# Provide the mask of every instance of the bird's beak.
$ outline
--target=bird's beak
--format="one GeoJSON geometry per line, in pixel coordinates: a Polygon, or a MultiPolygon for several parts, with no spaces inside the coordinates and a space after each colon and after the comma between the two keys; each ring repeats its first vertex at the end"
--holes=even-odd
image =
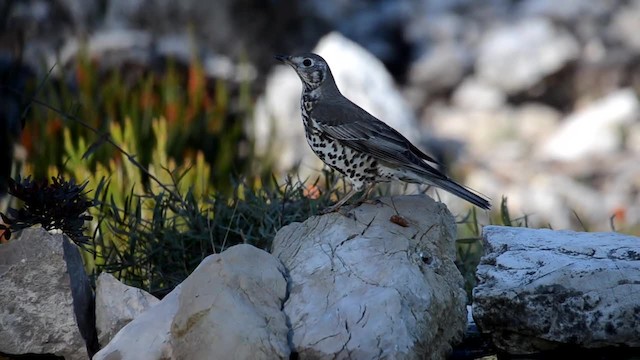
{"type": "Polygon", "coordinates": [[[290,56],[284,55],[275,55],[275,59],[276,59],[280,61],[285,63],[290,64],[290,56]]]}

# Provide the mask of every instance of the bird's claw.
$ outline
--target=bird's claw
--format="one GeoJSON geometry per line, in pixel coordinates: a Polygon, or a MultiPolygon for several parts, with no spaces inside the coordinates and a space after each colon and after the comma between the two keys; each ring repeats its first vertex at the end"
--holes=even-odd
{"type": "Polygon", "coordinates": [[[353,210],[353,206],[346,206],[344,205],[340,206],[336,206],[334,205],[319,211],[318,214],[320,215],[324,215],[336,212],[346,217],[350,218],[355,219],[355,214],[350,210],[353,210]]]}

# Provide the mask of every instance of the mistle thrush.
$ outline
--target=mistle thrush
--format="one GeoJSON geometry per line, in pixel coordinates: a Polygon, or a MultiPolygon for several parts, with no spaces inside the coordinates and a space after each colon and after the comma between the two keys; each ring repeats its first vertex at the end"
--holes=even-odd
{"type": "Polygon", "coordinates": [[[420,150],[394,129],[376,118],[342,95],[337,86],[328,65],[324,59],[316,54],[309,53],[293,56],[277,55],[277,59],[293,67],[303,83],[301,102],[302,119],[308,143],[317,156],[327,165],[347,177],[352,185],[352,190],[342,199],[325,211],[331,211],[337,209],[359,191],[371,188],[375,183],[396,180],[412,183],[432,185],[447,191],[483,209],[490,209],[489,201],[457,183],[429,163],[437,165],[435,160],[420,150]]]}

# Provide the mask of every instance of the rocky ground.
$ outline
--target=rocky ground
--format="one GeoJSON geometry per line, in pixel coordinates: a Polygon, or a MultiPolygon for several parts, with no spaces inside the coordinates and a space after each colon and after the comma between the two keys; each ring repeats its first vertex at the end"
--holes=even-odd
{"type": "MultiPolygon", "coordinates": [[[[332,30],[353,41],[360,54],[347,58],[341,47],[329,61],[332,67],[341,67],[345,74],[340,87],[348,97],[350,88],[365,90],[353,95],[354,100],[400,130],[451,165],[452,175],[491,197],[496,204],[506,195],[513,216],[528,214],[533,225],[596,230],[621,229],[636,232],[640,223],[640,131],[638,93],[640,88],[639,65],[640,1],[536,0],[451,1],[421,0],[361,2],[327,1],[220,1],[214,2],[141,0],[129,1],[68,0],[0,2],[5,14],[0,42],[2,65],[20,56],[36,72],[43,72],[42,62],[64,66],[72,62],[84,40],[88,40],[89,53],[107,68],[128,63],[152,65],[155,58],[166,55],[188,60],[194,46],[203,61],[208,76],[254,81],[268,103],[270,91],[288,96],[278,83],[271,83],[274,53],[313,49],[332,30]],[[379,72],[369,72],[377,63],[374,56],[385,65],[379,72]]],[[[263,143],[258,155],[305,154],[305,141],[289,141],[293,131],[282,149],[263,143]]],[[[463,205],[440,193],[456,214],[463,210],[463,205]]],[[[281,157],[283,170],[303,157],[281,157]]],[[[300,125],[294,114],[284,120],[289,128],[300,125]]],[[[269,117],[273,113],[256,113],[256,119],[269,117]]],[[[313,171],[318,163],[302,163],[313,171]]],[[[253,129],[256,123],[249,119],[247,128],[253,129]]]]}
{"type": "Polygon", "coordinates": [[[248,244],[239,244],[204,258],[193,272],[161,300],[142,290],[122,283],[109,273],[99,274],[94,295],[82,266],[80,251],[64,234],[51,234],[41,228],[22,229],[10,243],[0,247],[1,327],[7,336],[0,337],[0,359],[51,358],[92,359],[325,359],[344,358],[367,359],[551,359],[556,358],[637,359],[640,353],[640,308],[636,296],[640,288],[640,238],[612,232],[581,232],[485,225],[482,237],[485,252],[475,274],[478,280],[470,302],[462,288],[463,280],[455,265],[456,222],[446,206],[424,195],[384,197],[377,204],[365,204],[342,212],[316,216],[282,227],[275,236],[270,253],[248,244]]]}

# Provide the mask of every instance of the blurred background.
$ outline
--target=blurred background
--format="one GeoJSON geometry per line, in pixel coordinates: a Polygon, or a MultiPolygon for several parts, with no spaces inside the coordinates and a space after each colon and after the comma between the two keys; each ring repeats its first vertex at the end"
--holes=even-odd
{"type": "MultiPolygon", "coordinates": [[[[149,187],[148,178],[111,147],[100,146],[100,134],[108,134],[153,174],[162,177],[166,170],[190,170],[182,183],[196,187],[196,196],[228,191],[238,177],[259,184],[274,173],[277,179],[292,173],[314,182],[323,167],[306,145],[298,108],[301,85],[292,70],[276,63],[273,54],[314,51],[328,59],[342,93],[442,160],[454,178],[492,198],[496,208],[506,196],[511,215],[527,216],[528,225],[581,230],[612,230],[640,234],[640,11],[639,0],[485,0],[307,0],[180,0],[0,0],[0,192],[4,192],[9,174],[45,178],[62,172],[95,189],[104,176],[111,180],[110,194],[122,207],[133,187],[149,187]]],[[[436,193],[458,215],[468,206],[443,192],[436,193]]],[[[421,189],[398,188],[391,191],[417,192],[421,189]]]]}

